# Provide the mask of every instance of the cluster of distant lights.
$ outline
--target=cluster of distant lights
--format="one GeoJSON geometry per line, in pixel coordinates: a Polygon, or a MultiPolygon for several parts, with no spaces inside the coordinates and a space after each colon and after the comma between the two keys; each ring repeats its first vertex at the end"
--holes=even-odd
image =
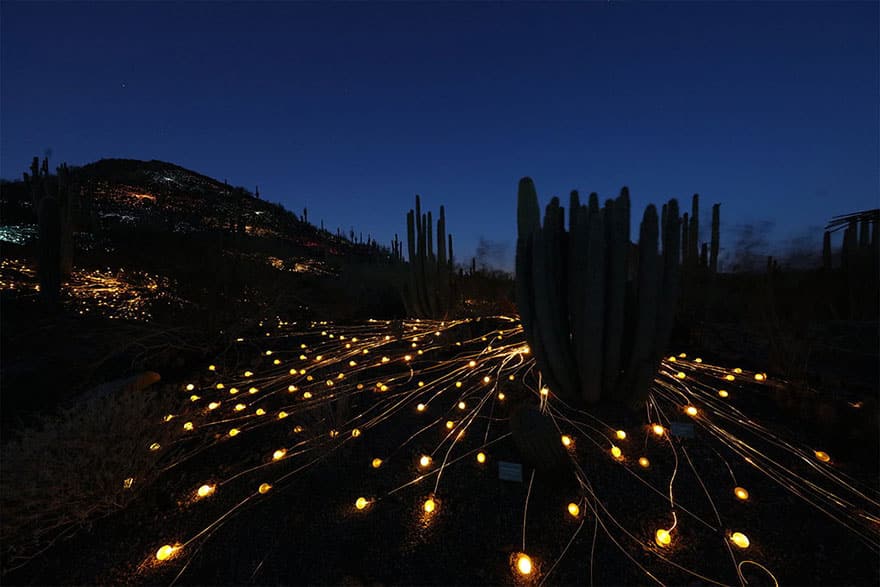
{"type": "MultiPolygon", "coordinates": [[[[233,476],[269,471],[270,464],[306,456],[316,449],[331,450],[363,435],[398,412],[421,414],[442,397],[448,405],[447,416],[436,419],[445,436],[434,451],[419,454],[413,468],[419,473],[413,480],[386,493],[390,495],[430,477],[437,477],[434,489],[417,500],[420,519],[427,524],[441,506],[439,487],[443,470],[468,457],[481,466],[488,462],[491,445],[508,435],[490,436],[488,427],[481,446],[453,455],[457,442],[476,426],[477,416],[506,400],[498,382],[534,380],[534,362],[523,339],[521,326],[509,317],[482,319],[498,326],[490,332],[464,341],[455,340],[454,330],[467,321],[406,321],[396,337],[387,321],[345,327],[312,322],[304,331],[292,332],[294,325],[278,320],[276,332],[264,332],[273,348],[261,351],[266,368],[249,368],[222,377],[216,365],[207,366],[214,381],[183,384],[189,406],[179,414],[166,414],[164,422],[178,422],[182,434],[203,433],[214,444],[265,425],[287,425],[319,404],[349,394],[369,393],[380,399],[377,409],[355,415],[347,422],[288,446],[268,450],[264,464],[233,476]],[[298,336],[319,340],[312,344],[298,343],[298,336]],[[435,355],[452,352],[454,358],[440,358],[435,355]],[[388,366],[400,366],[398,371],[389,375],[388,366]],[[412,368],[414,358],[424,367],[412,368]],[[382,366],[381,376],[371,371],[382,366]]],[[[648,419],[641,431],[674,453],[675,465],[667,488],[655,488],[655,492],[668,495],[672,524],[657,525],[650,544],[640,544],[647,552],[674,550],[680,512],[696,517],[674,499],[673,481],[686,445],[672,434],[669,407],[784,487],[796,493],[816,486],[806,501],[845,504],[835,519],[864,537],[876,541],[876,530],[866,532],[860,522],[878,526],[878,502],[832,470],[817,469],[827,487],[805,482],[797,489],[790,487],[800,474],[771,460],[773,467],[760,460],[760,451],[731,432],[733,421],[753,432],[761,428],[725,401],[744,383],[766,384],[768,374],[708,365],[683,353],[664,359],[648,401],[648,419]]],[[[545,386],[528,387],[561,431],[560,442],[568,451],[585,495],[565,506],[568,515],[578,520],[590,514],[605,522],[619,523],[600,504],[578,462],[577,438],[592,443],[620,464],[634,463],[631,470],[642,483],[651,484],[636,472],[654,466],[646,455],[630,457],[623,451],[634,432],[617,429],[597,420],[587,423],[572,416],[571,411],[545,386]]],[[[256,484],[252,493],[210,526],[186,541],[161,545],[152,557],[155,562],[169,561],[230,516],[247,501],[266,494],[290,474],[256,484]]],[[[533,580],[539,573],[545,579],[558,562],[539,561],[525,550],[525,524],[522,551],[511,553],[512,573],[533,580]]],[[[809,457],[825,466],[833,461],[827,452],[786,443],[780,445],[795,462],[809,457]]],[[[749,549],[753,541],[741,527],[724,530],[727,542],[741,552],[749,549]]],[[[190,502],[213,497],[225,482],[214,480],[194,489],[190,502]]],[[[382,500],[382,496],[352,496],[352,512],[367,512],[382,500]]],[[[729,488],[730,499],[748,503],[751,493],[736,482],[729,488]]],[[[759,567],[776,583],[771,571],[756,561],[744,559],[736,566],[738,576],[746,563],[759,567]]],[[[387,464],[381,455],[371,458],[370,467],[378,470],[387,464]]],[[[305,431],[299,422],[291,428],[296,435],[305,431]]],[[[149,450],[160,450],[158,443],[151,443],[149,450]]],[[[259,336],[246,342],[262,343],[259,336]]]]}
{"type": "MultiPolygon", "coordinates": [[[[75,311],[81,315],[92,315],[115,319],[145,321],[152,320],[150,306],[160,299],[175,303],[181,303],[173,294],[174,285],[168,278],[143,271],[107,270],[95,270],[75,269],[63,287],[64,293],[69,296],[69,301],[75,311]]],[[[2,259],[0,263],[0,289],[34,294],[39,292],[36,269],[21,259],[2,259]]]]}

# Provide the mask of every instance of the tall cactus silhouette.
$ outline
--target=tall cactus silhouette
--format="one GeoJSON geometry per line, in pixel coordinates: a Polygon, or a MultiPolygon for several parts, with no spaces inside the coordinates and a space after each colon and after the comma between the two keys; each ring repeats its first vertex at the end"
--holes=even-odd
{"type": "Polygon", "coordinates": [[[41,165],[38,157],[34,157],[30,168],[32,174],[24,173],[24,180],[31,192],[34,209],[37,213],[39,230],[38,261],[38,273],[42,298],[47,305],[53,306],[58,302],[62,279],[69,277],[73,267],[73,236],[74,210],[78,202],[78,187],[74,185],[70,170],[66,164],[59,165],[56,176],[50,176],[48,170],[48,159],[44,158],[41,165]]]}
{"type": "Polygon", "coordinates": [[[404,298],[408,312],[414,316],[435,318],[447,316],[453,306],[452,269],[452,235],[446,232],[445,208],[441,205],[438,216],[436,234],[436,255],[435,249],[432,212],[422,213],[420,196],[416,195],[415,208],[407,212],[407,247],[409,263],[408,285],[404,298]]]}
{"type": "Polygon", "coordinates": [[[565,231],[564,210],[554,197],[546,207],[542,226],[535,185],[529,177],[519,180],[517,212],[516,299],[524,330],[546,385],[565,400],[592,403],[614,399],[631,404],[644,400],[671,332],[678,287],[681,248],[679,207],[675,199],[665,205],[661,223],[654,205],[647,206],[640,227],[635,276],[628,280],[630,205],[628,189],[622,188],[620,195],[600,208],[597,194],[591,194],[586,205],[581,204],[577,191],[570,194],[569,230],[565,231]],[[662,235],[662,254],[658,243],[662,235]]]}

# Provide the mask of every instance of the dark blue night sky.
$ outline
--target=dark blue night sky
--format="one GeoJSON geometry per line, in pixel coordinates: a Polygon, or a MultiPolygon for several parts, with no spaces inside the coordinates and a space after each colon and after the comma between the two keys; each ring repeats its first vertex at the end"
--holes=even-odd
{"type": "Polygon", "coordinates": [[[494,262],[509,267],[515,230],[515,189],[521,175],[533,176],[543,200],[575,188],[609,197],[628,184],[636,208],[674,196],[688,204],[691,193],[701,193],[705,222],[711,203],[721,202],[725,235],[741,224],[772,220],[777,243],[824,223],[833,215],[878,206],[878,52],[878,3],[706,3],[430,4],[171,3],[63,4],[2,2],[2,132],[0,176],[17,178],[33,157],[51,149],[53,161],[83,164],[106,156],[165,160],[252,189],[258,184],[264,197],[297,211],[308,205],[310,219],[347,230],[351,225],[385,243],[404,228],[404,215],[418,192],[431,209],[445,203],[460,260],[472,255],[479,237],[507,245],[507,257],[494,262]]]}

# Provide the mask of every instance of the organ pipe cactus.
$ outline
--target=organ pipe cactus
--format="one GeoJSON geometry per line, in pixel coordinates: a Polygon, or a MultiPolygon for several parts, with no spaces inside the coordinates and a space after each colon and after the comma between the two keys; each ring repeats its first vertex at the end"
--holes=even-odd
{"type": "Polygon", "coordinates": [[[436,255],[435,249],[432,212],[422,214],[420,198],[417,194],[415,208],[407,213],[407,248],[409,259],[409,269],[408,286],[404,297],[408,312],[417,317],[439,318],[447,315],[452,305],[452,236],[446,233],[445,209],[441,205],[438,216],[436,234],[436,255]]]}
{"type": "Polygon", "coordinates": [[[641,223],[636,258],[631,259],[629,234],[630,206],[628,190],[624,187],[617,199],[609,200],[600,208],[597,194],[591,194],[585,206],[574,191],[570,197],[569,231],[565,230],[564,211],[556,197],[547,205],[542,226],[536,191],[532,179],[524,178],[519,182],[516,270],[516,298],[525,333],[546,385],[565,400],[589,403],[611,400],[634,404],[644,400],[671,333],[680,271],[681,233],[678,203],[673,199],[665,205],[661,224],[655,206],[647,206],[641,223]],[[628,260],[636,269],[632,278],[627,278],[628,260]],[[662,240],[662,254],[658,241],[662,240]]]}

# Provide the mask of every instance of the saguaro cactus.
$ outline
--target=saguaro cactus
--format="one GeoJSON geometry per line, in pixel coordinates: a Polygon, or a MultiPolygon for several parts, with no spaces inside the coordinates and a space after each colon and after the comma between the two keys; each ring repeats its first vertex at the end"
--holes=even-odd
{"type": "Polygon", "coordinates": [[[712,208],[711,242],[710,249],[710,255],[709,268],[712,273],[717,273],[718,267],[718,257],[720,245],[720,203],[715,203],[712,208]]]}
{"type": "Polygon", "coordinates": [[[38,270],[42,298],[49,306],[54,306],[58,301],[62,279],[70,276],[73,264],[73,222],[78,188],[73,184],[68,166],[63,164],[57,168],[57,175],[53,177],[48,174],[48,159],[44,158],[41,166],[38,158],[34,156],[31,166],[31,174],[24,173],[24,180],[31,191],[34,209],[37,213],[39,229],[38,270]]]}
{"type": "Polygon", "coordinates": [[[443,317],[447,315],[453,304],[451,255],[452,251],[452,236],[446,233],[445,207],[441,206],[438,215],[436,235],[436,256],[434,246],[433,219],[431,211],[422,215],[420,198],[417,194],[415,208],[407,212],[407,243],[409,259],[409,277],[405,300],[408,311],[416,317],[443,317]]]}
{"type": "Polygon", "coordinates": [[[681,221],[677,201],[671,200],[664,207],[662,227],[662,254],[657,251],[661,229],[656,208],[648,205],[641,224],[634,279],[627,280],[630,209],[628,189],[624,188],[617,199],[608,201],[600,208],[597,194],[591,194],[588,205],[581,205],[576,191],[570,197],[569,231],[565,230],[564,211],[556,197],[547,205],[542,226],[535,187],[530,177],[519,181],[516,271],[516,299],[525,333],[547,386],[566,400],[590,403],[612,399],[635,404],[644,398],[658,366],[671,331],[679,278],[681,221]]]}

